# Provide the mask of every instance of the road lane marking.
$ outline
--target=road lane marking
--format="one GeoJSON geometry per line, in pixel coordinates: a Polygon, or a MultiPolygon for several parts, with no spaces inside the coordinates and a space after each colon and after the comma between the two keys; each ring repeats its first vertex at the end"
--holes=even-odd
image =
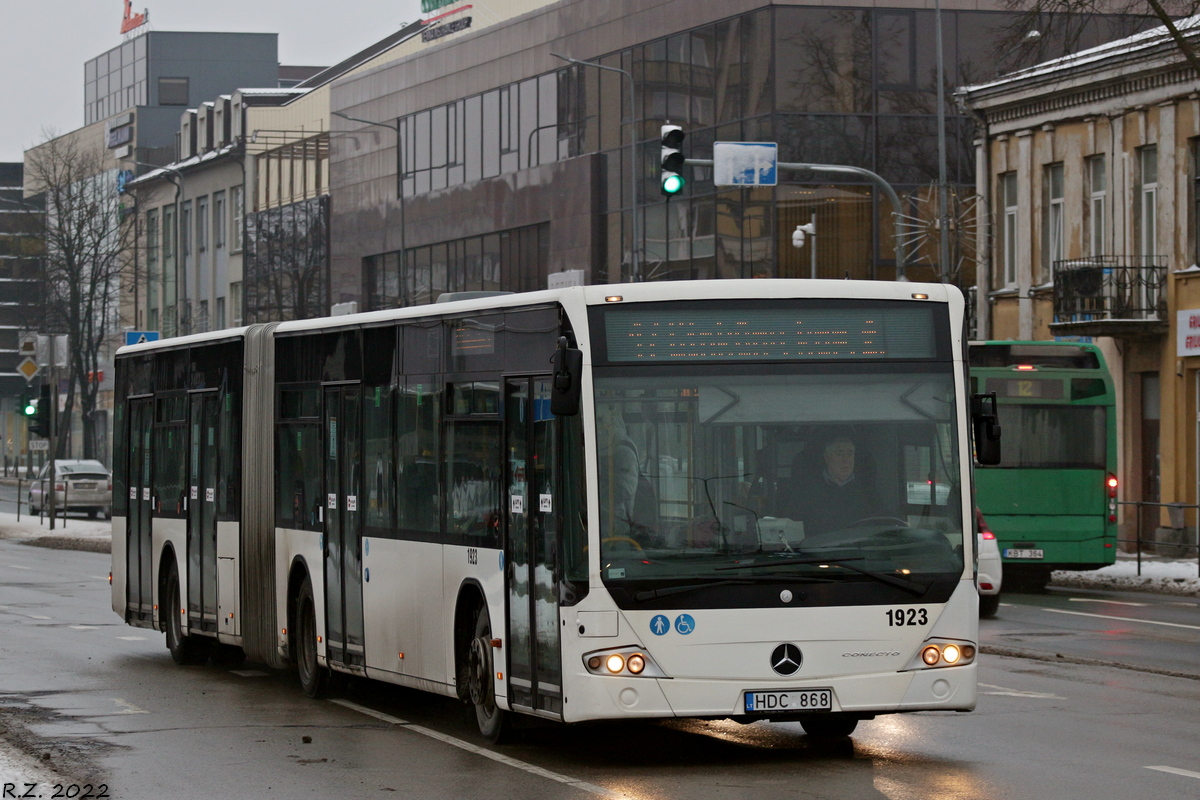
{"type": "Polygon", "coordinates": [[[121,636],[116,638],[120,640],[129,641],[133,641],[146,640],[147,637],[139,636],[121,636]]]}
{"type": "Polygon", "coordinates": [[[1195,630],[1200,630],[1200,626],[1140,619],[1110,615],[1097,614],[1057,609],[1043,608],[1042,611],[1065,614],[1113,620],[1124,622],[1148,624],[1155,625],[1188,629],[1195,630]]]}
{"type": "Polygon", "coordinates": [[[594,794],[615,800],[627,797],[627,795],[536,766],[486,749],[454,737],[342,699],[332,699],[330,702],[394,725],[402,726],[406,729],[461,749],[544,778],[554,781],[594,794]]]}
{"type": "Polygon", "coordinates": [[[32,567],[10,564],[9,565],[10,568],[24,570],[32,570],[32,567]]]}
{"type": "Polygon", "coordinates": [[[98,626],[84,625],[69,625],[68,628],[76,630],[93,630],[98,628],[98,626]]]}
{"type": "Polygon", "coordinates": [[[1067,698],[1048,693],[1029,692],[998,686],[982,683],[977,683],[978,686],[993,690],[980,692],[982,694],[1005,696],[1023,697],[1041,699],[1045,699],[1066,700],[1067,698]]]}
{"type": "Polygon", "coordinates": [[[48,616],[40,615],[28,615],[30,619],[45,620],[52,620],[52,618],[48,616]]]}
{"type": "Polygon", "coordinates": [[[1116,601],[1092,598],[1080,598],[1072,597],[1067,599],[1071,602],[1078,602],[1101,603],[1111,605],[1118,605],[1140,607],[1147,607],[1151,604],[1146,603],[1134,602],[1116,601]]]}
{"type": "Polygon", "coordinates": [[[1196,772],[1168,766],[1145,766],[1146,769],[1154,770],[1193,778],[1200,779],[1200,772],[1196,772]]]}
{"type": "Polygon", "coordinates": [[[113,702],[119,706],[123,707],[123,709],[115,713],[119,714],[149,714],[150,712],[122,699],[117,698],[113,698],[113,702]]]}

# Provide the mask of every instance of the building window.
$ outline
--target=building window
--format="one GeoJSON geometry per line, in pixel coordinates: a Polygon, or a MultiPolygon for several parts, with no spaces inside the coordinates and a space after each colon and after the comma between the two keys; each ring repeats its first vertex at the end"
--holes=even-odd
{"type": "Polygon", "coordinates": [[[154,276],[158,265],[160,236],[159,225],[159,212],[157,208],[146,212],[147,256],[147,266],[149,275],[154,276]]]}
{"type": "Polygon", "coordinates": [[[196,231],[197,251],[201,252],[207,251],[208,235],[208,197],[202,197],[197,199],[196,204],[196,231]]]}
{"type": "Polygon", "coordinates": [[[1044,171],[1044,183],[1046,195],[1045,230],[1044,240],[1045,268],[1043,275],[1048,279],[1052,279],[1056,263],[1064,260],[1064,173],[1062,163],[1047,165],[1044,171]]]}
{"type": "Polygon", "coordinates": [[[173,207],[167,207],[163,209],[163,223],[162,234],[163,248],[162,246],[164,260],[173,258],[175,254],[175,240],[176,236],[175,221],[175,211],[173,207]]]}
{"type": "Polygon", "coordinates": [[[1157,255],[1157,179],[1158,170],[1156,146],[1147,146],[1138,150],[1140,174],[1139,203],[1139,254],[1148,257],[1157,255]]]}
{"type": "Polygon", "coordinates": [[[226,218],[225,199],[225,192],[222,191],[213,193],[213,244],[214,248],[222,248],[225,244],[226,218]]]}
{"type": "Polygon", "coordinates": [[[158,105],[180,105],[185,106],[189,104],[189,77],[176,78],[160,77],[158,81],[158,105]]]}
{"type": "Polygon", "coordinates": [[[230,189],[231,211],[232,250],[237,253],[243,249],[244,214],[244,197],[242,185],[230,189]]]}
{"type": "Polygon", "coordinates": [[[226,326],[226,301],[224,297],[216,298],[216,310],[214,330],[224,329],[226,326]]]}
{"type": "Polygon", "coordinates": [[[1000,242],[1002,251],[1003,277],[1004,287],[1016,286],[1017,281],[1017,250],[1018,246],[1017,223],[1017,176],[1014,171],[999,176],[999,185],[1003,211],[1000,242]]]}
{"type": "Polygon", "coordinates": [[[1105,254],[1107,176],[1105,156],[1101,154],[1087,158],[1088,202],[1086,212],[1089,224],[1089,233],[1088,242],[1091,256],[1101,256],[1105,254]]]}
{"type": "Polygon", "coordinates": [[[230,303],[233,327],[242,327],[242,282],[235,282],[230,284],[230,303]]]}

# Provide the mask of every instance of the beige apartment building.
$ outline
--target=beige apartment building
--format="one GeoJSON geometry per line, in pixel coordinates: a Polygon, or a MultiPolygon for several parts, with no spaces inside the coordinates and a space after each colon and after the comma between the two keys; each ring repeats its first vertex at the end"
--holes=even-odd
{"type": "MultiPolygon", "coordinates": [[[[1019,340],[1088,337],[1103,347],[1117,387],[1121,500],[1197,504],[1200,454],[1200,265],[1197,204],[1200,200],[1200,98],[1198,76],[1166,29],[1162,27],[958,91],[958,99],[977,120],[978,225],[985,243],[977,275],[979,337],[1019,340]]],[[[1196,512],[1122,506],[1121,538],[1151,538],[1196,541],[1196,512]]],[[[1200,17],[1178,23],[1193,48],[1200,44],[1200,17]]]]}

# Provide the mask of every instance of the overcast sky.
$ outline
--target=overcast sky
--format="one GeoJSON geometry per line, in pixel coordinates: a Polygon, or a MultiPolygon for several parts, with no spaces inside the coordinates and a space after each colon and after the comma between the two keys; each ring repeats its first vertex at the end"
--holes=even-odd
{"type": "MultiPolygon", "coordinates": [[[[63,133],[83,126],[83,63],[120,44],[124,0],[0,0],[0,162],[23,161],[23,151],[43,140],[44,128],[63,133]]],[[[222,31],[279,33],[279,57],[282,64],[330,66],[420,17],[420,0],[192,0],[133,0],[134,13],[149,9],[149,29],[161,31],[222,31]]]]}

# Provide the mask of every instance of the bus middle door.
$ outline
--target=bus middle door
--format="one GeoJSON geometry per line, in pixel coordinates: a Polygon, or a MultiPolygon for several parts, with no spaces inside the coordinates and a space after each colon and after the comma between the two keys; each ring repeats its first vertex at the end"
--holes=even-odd
{"type": "Polygon", "coordinates": [[[191,629],[216,633],[218,628],[217,613],[216,493],[218,481],[217,457],[218,453],[219,398],[216,390],[190,394],[189,445],[189,484],[187,498],[187,550],[188,624],[191,629]]]}
{"type": "Polygon", "coordinates": [[[362,531],[358,506],[361,486],[361,418],[362,388],[356,384],[325,386],[324,391],[324,468],[323,481],[325,498],[324,517],[324,573],[326,624],[326,657],[332,663],[361,670],[365,664],[362,576],[362,531]]]}
{"type": "Polygon", "coordinates": [[[562,715],[562,676],[559,632],[557,546],[559,425],[550,411],[551,377],[507,378],[505,405],[508,495],[506,551],[506,571],[508,591],[509,704],[560,719],[562,715]]]}

